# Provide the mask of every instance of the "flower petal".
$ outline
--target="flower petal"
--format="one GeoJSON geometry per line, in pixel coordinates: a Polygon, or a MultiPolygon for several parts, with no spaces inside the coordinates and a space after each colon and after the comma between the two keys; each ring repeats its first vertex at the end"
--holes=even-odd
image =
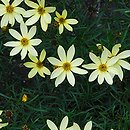
{"type": "Polygon", "coordinates": [[[17,46],[11,50],[10,55],[11,56],[13,56],[17,54],[21,51],[22,47],[21,46],[17,46]]]}
{"type": "Polygon", "coordinates": [[[62,34],[64,29],[63,24],[60,24],[59,29],[59,34],[62,34]]]}
{"type": "Polygon", "coordinates": [[[58,130],[57,126],[50,120],[47,120],[47,124],[50,129],[51,130],[58,130]]]}
{"type": "Polygon", "coordinates": [[[119,50],[121,46],[121,44],[117,44],[113,46],[112,51],[112,55],[116,56],[119,51],[119,50]]]}
{"type": "Polygon", "coordinates": [[[25,47],[23,47],[21,53],[21,60],[22,60],[26,57],[27,53],[27,48],[25,47]]]}
{"type": "Polygon", "coordinates": [[[91,69],[89,70],[93,69],[97,69],[97,65],[93,63],[88,63],[90,64],[85,64],[81,66],[86,69],[91,69]]]}
{"type": "Polygon", "coordinates": [[[43,16],[46,23],[49,24],[51,23],[51,15],[48,13],[44,13],[44,15],[43,16]]]}
{"type": "Polygon", "coordinates": [[[34,56],[38,56],[38,54],[34,47],[33,46],[29,46],[28,49],[29,53],[34,56]]]}
{"type": "Polygon", "coordinates": [[[48,58],[47,58],[50,63],[56,66],[62,66],[62,62],[54,57],[50,57],[48,58]]]}
{"type": "Polygon", "coordinates": [[[38,69],[34,68],[29,72],[28,77],[28,78],[32,78],[37,74],[37,70],[38,69]]]}
{"type": "Polygon", "coordinates": [[[7,0],[1,0],[6,6],[9,5],[9,1],[7,0]]]}
{"type": "Polygon", "coordinates": [[[126,50],[122,52],[118,54],[118,55],[120,59],[124,59],[130,57],[130,50],[126,50]]]}
{"type": "Polygon", "coordinates": [[[45,11],[49,13],[53,13],[56,9],[56,7],[45,7],[45,11]]]}
{"type": "Polygon", "coordinates": [[[50,75],[50,70],[44,66],[43,68],[43,72],[47,75],[50,75]]]}
{"type": "Polygon", "coordinates": [[[108,53],[104,48],[104,50],[101,55],[101,63],[104,64],[107,62],[108,57],[108,53]]]}
{"type": "Polygon", "coordinates": [[[62,16],[65,20],[67,16],[67,10],[66,9],[62,11],[62,16]]]}
{"type": "Polygon", "coordinates": [[[99,73],[98,79],[98,83],[101,85],[103,83],[104,79],[104,73],[99,73]]]}
{"type": "Polygon", "coordinates": [[[29,53],[28,56],[33,62],[37,63],[38,61],[37,57],[32,55],[29,53]]]}
{"type": "Polygon", "coordinates": [[[66,62],[66,55],[65,51],[63,47],[59,45],[58,50],[57,49],[58,55],[59,57],[62,62],[66,62]]]}
{"type": "Polygon", "coordinates": [[[109,73],[116,74],[118,75],[119,71],[118,73],[118,69],[117,69],[113,66],[110,67],[109,66],[107,70],[109,73]]]}
{"type": "Polygon", "coordinates": [[[19,23],[23,22],[23,18],[20,14],[16,13],[14,13],[14,16],[17,22],[19,23]]]}
{"type": "Polygon", "coordinates": [[[14,0],[12,4],[11,5],[15,7],[19,5],[23,0],[14,0]]]}
{"type": "Polygon", "coordinates": [[[118,63],[119,64],[125,69],[130,70],[130,64],[124,60],[119,60],[118,63]]]}
{"type": "Polygon", "coordinates": [[[20,42],[18,41],[10,41],[6,43],[3,45],[11,47],[15,47],[20,45],[20,42]]]}
{"type": "Polygon", "coordinates": [[[68,50],[67,53],[67,62],[71,62],[73,58],[75,53],[75,48],[73,44],[68,50]]]}
{"type": "Polygon", "coordinates": [[[23,37],[27,37],[28,29],[25,23],[21,23],[20,25],[20,29],[23,37]]]}
{"type": "Polygon", "coordinates": [[[15,12],[19,14],[23,14],[22,15],[25,13],[25,9],[24,9],[20,7],[16,7],[14,8],[14,12],[15,12]]]}
{"type": "Polygon", "coordinates": [[[0,125],[0,129],[8,125],[8,123],[3,123],[1,124],[0,125]]]}
{"type": "Polygon", "coordinates": [[[77,67],[74,67],[70,70],[75,73],[83,75],[81,74],[87,74],[89,72],[85,70],[77,67]]]}
{"type": "Polygon", "coordinates": [[[24,63],[24,66],[28,68],[32,68],[36,66],[36,64],[32,62],[28,62],[24,63]]]}
{"type": "Polygon", "coordinates": [[[60,74],[64,71],[62,67],[60,67],[56,69],[52,72],[50,79],[53,79],[59,76],[60,76],[60,74]]]}
{"type": "Polygon", "coordinates": [[[100,71],[96,70],[92,72],[89,77],[88,81],[91,82],[95,80],[99,74],[99,72],[100,71]]]}
{"type": "Polygon", "coordinates": [[[32,10],[28,10],[24,12],[23,16],[26,17],[30,17],[37,13],[37,11],[33,9],[32,10]]]}
{"type": "Polygon", "coordinates": [[[90,121],[87,123],[86,124],[84,128],[84,130],[91,130],[92,128],[92,121],[90,121]]]}
{"type": "Polygon", "coordinates": [[[119,64],[117,64],[113,66],[118,70],[118,74],[117,74],[120,80],[122,81],[123,79],[123,73],[122,69],[119,64]]]}
{"type": "Polygon", "coordinates": [[[6,14],[2,17],[1,22],[1,28],[8,25],[8,20],[9,22],[8,15],[9,14],[6,14]]]}
{"type": "Polygon", "coordinates": [[[68,23],[64,23],[65,28],[70,31],[73,31],[73,29],[68,23]]]}
{"type": "Polygon", "coordinates": [[[80,66],[83,62],[84,60],[81,58],[77,58],[71,62],[71,65],[74,66],[80,66]]]}
{"type": "Polygon", "coordinates": [[[30,43],[32,46],[36,46],[40,44],[42,41],[41,39],[32,39],[31,38],[30,43]]]}
{"type": "Polygon", "coordinates": [[[42,30],[46,32],[48,28],[48,25],[45,21],[43,16],[42,15],[40,21],[42,30]]]}
{"type": "Polygon", "coordinates": [[[25,2],[29,7],[34,8],[38,8],[39,6],[39,5],[29,0],[25,0],[25,2]]]}
{"type": "Polygon", "coordinates": [[[41,2],[40,2],[43,8],[45,5],[45,0],[41,0],[41,2]]]}
{"type": "Polygon", "coordinates": [[[69,83],[73,86],[75,85],[75,78],[72,72],[71,71],[67,71],[67,79],[69,83]]]}
{"type": "Polygon", "coordinates": [[[43,49],[40,55],[39,61],[40,60],[42,63],[43,61],[44,60],[46,55],[46,51],[43,49]]]}
{"type": "Polygon", "coordinates": [[[60,130],[65,130],[67,128],[68,122],[68,117],[66,115],[62,120],[60,126],[60,130]]]}
{"type": "Polygon", "coordinates": [[[119,59],[116,55],[115,57],[110,58],[107,62],[107,66],[111,66],[115,64],[119,59]]]}
{"type": "Polygon", "coordinates": [[[43,68],[39,68],[41,69],[38,69],[38,73],[41,77],[45,78],[44,72],[43,68]]]}
{"type": "Polygon", "coordinates": [[[73,25],[78,23],[79,22],[75,19],[66,19],[66,21],[68,24],[72,24],[73,25]]]}
{"type": "Polygon", "coordinates": [[[56,11],[55,13],[58,18],[62,16],[56,11]]]}
{"type": "Polygon", "coordinates": [[[36,26],[32,26],[29,31],[28,34],[29,39],[31,39],[35,36],[36,32],[36,26]]]}
{"type": "Polygon", "coordinates": [[[56,87],[60,84],[65,80],[66,74],[67,73],[63,72],[56,78],[55,85],[56,87]]]}
{"type": "Polygon", "coordinates": [[[20,40],[22,39],[22,37],[17,31],[13,29],[9,29],[9,32],[15,39],[20,40]]]}
{"type": "Polygon", "coordinates": [[[4,5],[0,4],[0,16],[4,15],[6,12],[6,7],[4,5]]]}
{"type": "Polygon", "coordinates": [[[113,82],[111,75],[107,72],[105,72],[104,75],[104,77],[106,81],[110,86],[111,84],[112,86],[113,82]]]}

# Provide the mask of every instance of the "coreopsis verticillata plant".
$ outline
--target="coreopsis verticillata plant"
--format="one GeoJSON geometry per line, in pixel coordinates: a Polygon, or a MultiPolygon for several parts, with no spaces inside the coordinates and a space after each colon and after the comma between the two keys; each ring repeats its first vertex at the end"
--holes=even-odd
{"type": "MultiPolygon", "coordinates": [[[[0,129],[8,125],[8,123],[2,123],[2,119],[0,117],[0,129]]],[[[1,111],[0,109],[0,116],[3,112],[2,109],[1,111]]]]}
{"type": "Polygon", "coordinates": [[[43,62],[46,56],[46,51],[43,49],[40,55],[39,59],[36,57],[29,54],[28,54],[30,59],[34,62],[27,62],[23,64],[28,68],[32,68],[33,69],[29,72],[28,77],[29,78],[30,78],[34,77],[37,73],[37,71],[39,75],[44,78],[45,77],[44,72],[46,75],[50,75],[50,70],[44,66],[43,62]]]}
{"type": "Polygon", "coordinates": [[[54,18],[56,20],[56,22],[58,22],[59,25],[59,34],[62,34],[65,26],[66,29],[70,31],[73,31],[73,28],[70,25],[74,25],[74,24],[77,24],[78,22],[76,19],[66,19],[67,16],[67,10],[64,10],[62,11],[62,15],[59,14],[59,13],[56,11],[56,15],[57,17],[54,18]],[[69,25],[69,24],[71,24],[69,25]]]}
{"type": "Polygon", "coordinates": [[[89,82],[90,82],[94,81],[98,76],[98,83],[101,84],[104,82],[104,78],[108,84],[112,85],[113,83],[113,76],[112,78],[111,73],[114,74],[118,74],[118,70],[113,66],[118,60],[118,57],[113,57],[109,59],[108,58],[108,51],[107,53],[106,49],[102,52],[101,57],[97,57],[94,53],[90,52],[89,55],[90,59],[95,63],[85,64],[87,65],[82,65],[83,69],[84,68],[92,70],[91,69],[93,70],[94,68],[94,70],[89,77],[89,82]]]}
{"type": "Polygon", "coordinates": [[[85,70],[78,67],[79,66],[83,63],[84,60],[81,58],[76,58],[76,59],[72,61],[73,58],[75,53],[75,48],[73,44],[68,50],[67,52],[67,56],[64,49],[62,46],[59,46],[58,49],[58,55],[60,59],[60,60],[57,59],[53,57],[49,57],[48,60],[50,63],[54,65],[56,69],[52,72],[51,76],[51,80],[52,79],[56,78],[55,85],[56,87],[63,82],[67,75],[67,79],[69,83],[73,86],[75,85],[75,78],[72,72],[79,74],[85,74],[89,73],[85,70]]]}
{"type": "MultiPolygon", "coordinates": [[[[68,122],[68,117],[66,115],[62,120],[60,124],[59,130],[69,130],[69,128],[67,128],[68,122]]],[[[50,129],[51,130],[58,130],[58,128],[52,121],[48,119],[47,122],[47,124],[50,129]]]]}
{"type": "MultiPolygon", "coordinates": [[[[88,121],[90,122],[87,122],[84,128],[84,130],[92,130],[92,121],[88,121]]],[[[78,124],[77,123],[73,123],[73,126],[70,127],[69,130],[81,130],[78,124]]]]}
{"type": "Polygon", "coordinates": [[[12,27],[15,23],[15,18],[17,22],[20,23],[24,20],[23,19],[21,15],[22,13],[22,16],[25,12],[26,11],[22,8],[20,7],[16,7],[24,0],[15,0],[11,3],[13,4],[10,4],[10,0],[0,0],[4,3],[2,4],[0,4],[0,16],[4,15],[3,16],[1,20],[1,28],[8,25],[8,23],[11,24],[12,27]]]}
{"type": "Polygon", "coordinates": [[[41,28],[44,30],[42,31],[46,31],[48,27],[48,24],[52,23],[51,22],[51,18],[52,20],[50,13],[53,13],[56,9],[56,7],[45,7],[45,0],[37,0],[38,4],[33,2],[34,1],[26,0],[25,1],[25,2],[29,7],[34,8],[25,12],[24,17],[32,17],[30,18],[26,21],[26,25],[31,25],[35,24],[40,18],[41,28]]]}
{"type": "Polygon", "coordinates": [[[119,59],[114,65],[115,69],[116,67],[118,71],[118,74],[117,74],[120,80],[122,81],[123,79],[123,73],[122,68],[129,70],[130,70],[130,64],[124,60],[122,59],[125,59],[129,57],[130,57],[130,50],[126,50],[120,53],[119,52],[121,45],[122,44],[117,44],[113,46],[112,51],[111,53],[104,45],[103,48],[104,50],[105,48],[108,53],[108,58],[115,57],[116,55],[119,59]]]}
{"type": "Polygon", "coordinates": [[[9,29],[9,33],[16,39],[19,41],[10,41],[4,44],[5,46],[14,47],[11,51],[10,54],[10,56],[13,56],[17,54],[21,51],[21,58],[22,60],[26,57],[27,53],[28,50],[29,52],[29,53],[35,56],[39,55],[37,53],[37,52],[33,46],[37,46],[38,45],[43,41],[39,39],[32,39],[36,33],[36,26],[31,27],[29,31],[28,30],[27,25],[26,27],[25,23],[21,23],[20,26],[21,34],[15,30],[13,29],[9,29]]]}

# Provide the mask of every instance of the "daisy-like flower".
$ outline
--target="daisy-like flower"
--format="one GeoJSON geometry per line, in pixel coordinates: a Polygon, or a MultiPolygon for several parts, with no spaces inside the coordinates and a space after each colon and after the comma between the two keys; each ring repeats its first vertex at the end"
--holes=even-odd
{"type": "Polygon", "coordinates": [[[76,58],[76,59],[72,61],[73,58],[75,53],[75,48],[73,44],[68,50],[67,52],[67,56],[64,49],[62,46],[59,46],[58,49],[58,55],[60,59],[60,60],[57,59],[53,57],[49,57],[48,59],[50,63],[54,65],[57,68],[52,72],[51,76],[51,80],[52,79],[56,78],[55,85],[56,87],[63,82],[66,76],[67,76],[67,79],[69,83],[73,86],[75,85],[75,78],[72,72],[79,74],[87,74],[87,71],[83,69],[77,67],[80,66],[83,62],[84,60],[81,58],[76,58]]]}
{"type": "Polygon", "coordinates": [[[15,23],[15,18],[17,22],[20,23],[24,20],[23,19],[21,15],[22,13],[22,16],[25,12],[26,11],[22,8],[20,7],[16,7],[24,0],[15,0],[11,3],[13,4],[10,4],[10,0],[0,0],[4,3],[2,4],[0,4],[0,16],[4,15],[3,16],[1,20],[1,28],[8,25],[8,23],[11,24],[12,27],[15,23]]]}
{"type": "Polygon", "coordinates": [[[10,56],[13,56],[17,54],[21,51],[21,58],[22,60],[26,57],[27,53],[28,50],[29,52],[29,53],[35,56],[39,55],[37,53],[37,52],[33,46],[35,46],[39,45],[42,41],[39,39],[32,39],[36,33],[36,26],[31,27],[28,33],[28,29],[26,25],[24,24],[26,23],[21,23],[20,26],[21,34],[15,30],[13,29],[9,29],[9,33],[16,39],[19,41],[10,41],[4,44],[5,46],[14,47],[11,51],[10,54],[10,56]]]}
{"type": "MultiPolygon", "coordinates": [[[[92,121],[88,121],[90,122],[87,122],[84,128],[84,130],[92,130],[92,121]]],[[[81,130],[79,125],[77,123],[73,123],[73,126],[70,127],[69,130],[81,130]]]]}
{"type": "Polygon", "coordinates": [[[92,70],[91,69],[93,70],[94,68],[94,70],[89,77],[89,82],[90,82],[94,81],[98,76],[98,83],[101,84],[104,82],[104,78],[108,84],[112,85],[113,83],[113,79],[110,73],[117,74],[118,74],[118,70],[113,66],[118,60],[118,57],[113,57],[109,59],[108,58],[108,53],[105,49],[102,53],[101,57],[97,57],[95,54],[90,52],[89,55],[90,59],[95,63],[85,64],[87,65],[82,65],[83,69],[84,68],[92,70]]]}
{"type": "Polygon", "coordinates": [[[41,28],[44,30],[42,31],[46,31],[48,27],[48,24],[52,23],[51,22],[51,15],[48,13],[52,13],[57,9],[54,7],[45,7],[45,0],[37,0],[38,4],[33,2],[34,1],[26,0],[25,1],[25,2],[29,7],[33,8],[33,9],[26,11],[25,15],[23,16],[26,17],[32,17],[30,18],[26,21],[26,25],[31,25],[35,24],[40,18],[41,28]]]}
{"type": "Polygon", "coordinates": [[[59,14],[59,13],[56,11],[56,15],[57,17],[54,18],[56,20],[56,22],[58,22],[59,25],[59,34],[63,33],[63,30],[64,30],[64,26],[66,29],[70,31],[73,31],[73,28],[70,25],[74,25],[74,24],[77,24],[79,22],[76,19],[66,19],[67,16],[67,10],[64,10],[62,11],[62,15],[59,14]],[[71,24],[69,25],[69,24],[71,24]]]}
{"type": "Polygon", "coordinates": [[[44,66],[43,62],[45,58],[46,54],[46,51],[44,50],[43,49],[40,55],[39,59],[36,57],[29,54],[29,58],[34,62],[27,62],[23,64],[28,68],[32,68],[33,69],[29,72],[28,77],[29,78],[30,78],[34,77],[37,73],[37,71],[39,75],[44,78],[45,77],[44,72],[46,75],[50,75],[50,73],[49,69],[44,66]]]}
{"type": "Polygon", "coordinates": [[[122,68],[129,70],[130,70],[130,64],[124,60],[122,59],[125,59],[129,57],[130,57],[130,50],[126,50],[118,54],[119,50],[120,50],[121,44],[117,44],[113,46],[112,51],[111,53],[107,48],[103,46],[104,50],[105,48],[108,53],[108,56],[109,58],[117,56],[119,59],[114,65],[115,69],[116,67],[118,71],[118,74],[117,74],[120,80],[122,81],[123,79],[123,73],[122,68]]]}
{"type": "MultiPolygon", "coordinates": [[[[8,123],[2,123],[2,119],[0,117],[0,129],[8,125],[8,123]]],[[[0,109],[0,116],[3,112],[2,109],[1,111],[0,109]]]]}
{"type": "MultiPolygon", "coordinates": [[[[66,115],[62,120],[60,124],[59,130],[67,130],[68,128],[67,129],[68,121],[68,117],[66,115]]],[[[58,130],[58,128],[52,121],[48,119],[47,122],[47,124],[50,129],[51,130],[58,130]]]]}

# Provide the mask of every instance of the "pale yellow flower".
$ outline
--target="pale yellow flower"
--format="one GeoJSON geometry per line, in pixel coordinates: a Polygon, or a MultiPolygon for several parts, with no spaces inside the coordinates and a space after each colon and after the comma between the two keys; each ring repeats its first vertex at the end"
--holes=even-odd
{"type": "MultiPolygon", "coordinates": [[[[115,69],[116,67],[118,71],[118,74],[117,74],[120,80],[122,81],[123,79],[123,73],[122,68],[129,70],[130,70],[130,64],[124,60],[122,59],[125,59],[129,57],[130,57],[130,50],[126,50],[120,53],[119,52],[121,45],[122,44],[117,44],[113,46],[112,51],[111,53],[107,48],[103,46],[104,50],[105,48],[109,55],[108,56],[108,58],[109,58],[117,56],[119,59],[114,65],[115,69]]],[[[113,74],[112,76],[114,76],[113,74]]]]}
{"type": "Polygon", "coordinates": [[[51,76],[51,80],[52,79],[56,78],[55,85],[56,87],[64,81],[67,75],[67,79],[69,83],[73,86],[75,85],[75,78],[72,72],[79,74],[87,74],[87,71],[78,67],[79,66],[83,63],[84,60],[81,58],[76,58],[76,59],[72,61],[73,58],[75,53],[75,48],[73,44],[68,50],[67,52],[67,56],[64,49],[62,46],[60,46],[58,48],[58,55],[60,59],[60,60],[57,59],[53,57],[50,57],[48,58],[49,62],[55,66],[56,66],[56,69],[52,72],[51,76]]]}
{"type": "Polygon", "coordinates": [[[10,4],[10,0],[0,0],[4,3],[2,4],[0,4],[0,16],[3,16],[1,20],[1,28],[8,25],[8,23],[11,24],[12,27],[15,23],[15,18],[18,23],[24,22],[23,21],[23,17],[22,19],[21,13],[22,15],[26,12],[25,11],[23,8],[19,7],[16,7],[24,0],[15,0],[11,3],[13,4],[10,4]]]}
{"type": "Polygon", "coordinates": [[[37,53],[37,52],[33,46],[35,46],[39,45],[42,41],[39,39],[32,39],[36,33],[36,26],[31,27],[29,31],[28,30],[27,25],[26,27],[25,23],[21,23],[20,26],[21,34],[15,30],[13,29],[9,29],[9,33],[16,39],[19,41],[10,41],[4,44],[5,46],[14,47],[11,51],[10,54],[10,56],[13,56],[17,54],[21,51],[21,58],[22,60],[26,57],[27,53],[28,50],[29,52],[29,53],[35,56],[39,55],[37,53]]]}
{"type": "Polygon", "coordinates": [[[34,8],[25,12],[27,13],[24,14],[24,17],[32,17],[30,18],[26,21],[26,25],[31,25],[35,24],[40,18],[41,28],[44,30],[42,31],[46,31],[48,27],[48,24],[52,23],[51,22],[51,18],[52,20],[50,13],[52,13],[57,9],[54,7],[45,7],[45,0],[37,0],[38,4],[33,2],[34,1],[25,0],[25,2],[29,7],[34,8]]]}
{"type": "MultiPolygon", "coordinates": [[[[8,125],[8,123],[2,123],[2,119],[0,117],[0,129],[8,125]]],[[[2,109],[1,111],[0,109],[0,116],[3,112],[2,109]]]]}
{"type": "MultiPolygon", "coordinates": [[[[84,125],[84,130],[92,130],[92,121],[88,121],[90,122],[87,122],[85,126],[84,125]]],[[[79,125],[77,123],[73,123],[73,124],[74,125],[67,129],[70,130],[81,130],[79,125]]]]}
{"type": "Polygon", "coordinates": [[[101,57],[97,57],[95,54],[90,52],[89,55],[90,59],[95,63],[85,64],[87,65],[82,65],[83,69],[84,68],[92,70],[91,69],[93,70],[94,68],[94,70],[89,77],[89,82],[90,82],[94,81],[98,76],[98,83],[101,84],[104,82],[104,78],[108,84],[112,85],[113,83],[113,79],[110,73],[117,74],[118,74],[118,70],[113,66],[118,60],[118,57],[113,57],[109,59],[108,58],[108,53],[105,49],[102,53],[101,57]]]}
{"type": "MultiPolygon", "coordinates": [[[[66,115],[62,120],[60,124],[59,130],[67,130],[68,121],[68,117],[66,115]]],[[[47,122],[47,124],[50,129],[51,130],[58,130],[58,128],[52,121],[48,119],[47,122]]]]}
{"type": "Polygon", "coordinates": [[[46,75],[50,75],[50,73],[49,69],[45,67],[43,62],[45,58],[46,54],[46,51],[44,50],[43,49],[40,55],[39,59],[36,57],[29,54],[29,58],[34,62],[27,62],[23,64],[28,68],[32,68],[28,75],[28,78],[30,78],[34,77],[37,73],[37,71],[39,75],[44,78],[45,77],[44,72],[46,75]]]}
{"type": "Polygon", "coordinates": [[[56,15],[57,17],[54,18],[58,23],[59,24],[59,34],[63,33],[64,27],[68,30],[70,31],[73,31],[73,28],[70,25],[74,25],[77,24],[78,22],[76,19],[66,19],[67,16],[67,10],[64,10],[62,11],[62,15],[59,14],[59,13],[56,11],[56,15]],[[69,25],[69,24],[71,24],[69,25]]]}

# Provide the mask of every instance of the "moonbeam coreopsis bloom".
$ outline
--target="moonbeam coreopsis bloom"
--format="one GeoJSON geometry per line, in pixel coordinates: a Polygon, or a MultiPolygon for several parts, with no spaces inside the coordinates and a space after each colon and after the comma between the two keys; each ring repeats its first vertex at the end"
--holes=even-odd
{"type": "Polygon", "coordinates": [[[0,16],[4,15],[3,16],[1,20],[1,28],[8,25],[8,23],[11,24],[12,27],[15,23],[15,18],[17,22],[20,23],[24,20],[23,19],[21,15],[22,13],[22,16],[25,12],[26,11],[22,8],[20,7],[16,7],[24,0],[15,0],[11,3],[13,4],[10,4],[10,0],[0,0],[4,3],[2,4],[0,4],[0,16]]]}
{"type": "Polygon", "coordinates": [[[62,11],[62,15],[59,14],[59,13],[56,11],[56,15],[57,17],[54,18],[56,20],[56,22],[58,22],[59,25],[59,34],[63,33],[63,30],[64,30],[64,26],[66,29],[70,31],[73,31],[73,28],[70,25],[74,25],[74,24],[77,24],[79,22],[76,19],[66,19],[67,16],[67,10],[64,10],[62,11]],[[69,25],[69,24],[71,24],[69,25]]]}
{"type": "Polygon", "coordinates": [[[89,73],[85,70],[78,67],[79,66],[83,63],[84,60],[81,58],[76,58],[76,59],[72,61],[73,58],[75,53],[75,48],[73,44],[68,50],[67,52],[67,56],[64,49],[62,46],[59,46],[58,49],[58,55],[60,59],[60,60],[57,59],[53,57],[49,57],[48,60],[50,63],[54,65],[56,69],[52,72],[51,76],[51,80],[52,79],[56,78],[55,85],[56,87],[63,82],[67,75],[67,79],[69,83],[73,86],[75,85],[75,78],[72,72],[79,74],[85,74],[89,73]]]}
{"type": "MultiPolygon", "coordinates": [[[[0,129],[8,125],[8,123],[2,123],[2,119],[0,117],[0,129]]],[[[1,111],[0,109],[0,116],[3,112],[2,109],[1,111]]]]}
{"type": "Polygon", "coordinates": [[[94,68],[94,70],[89,77],[89,82],[90,82],[94,81],[98,76],[98,83],[101,84],[104,82],[104,78],[108,84],[112,85],[113,83],[113,76],[112,78],[111,73],[116,74],[118,74],[118,70],[113,66],[118,60],[118,57],[113,57],[109,59],[108,58],[108,50],[107,52],[105,48],[104,51],[102,53],[101,57],[97,57],[94,53],[90,52],[89,55],[90,59],[95,63],[85,64],[87,65],[82,65],[83,69],[84,68],[92,70],[91,69],[93,70],[94,68]]]}
{"type": "Polygon", "coordinates": [[[44,78],[45,77],[44,73],[48,75],[50,75],[50,73],[49,69],[44,66],[43,62],[46,56],[46,51],[43,49],[40,55],[39,59],[36,59],[38,58],[29,54],[29,58],[34,62],[27,62],[23,64],[28,68],[32,68],[28,75],[28,78],[30,78],[34,77],[37,73],[37,71],[39,75],[44,78]]]}
{"type": "Polygon", "coordinates": [[[31,17],[26,21],[26,25],[31,25],[35,24],[40,18],[41,28],[44,30],[42,31],[46,31],[48,27],[48,24],[52,23],[51,22],[51,17],[50,13],[53,13],[56,9],[56,7],[45,7],[45,0],[37,0],[38,4],[33,2],[34,1],[26,0],[25,1],[25,2],[29,7],[34,8],[25,12],[24,17],[31,17]]]}
{"type": "Polygon", "coordinates": [[[21,51],[21,58],[22,60],[26,57],[27,53],[28,50],[30,54],[34,56],[37,56],[38,55],[37,52],[33,46],[37,46],[38,45],[43,41],[39,39],[32,39],[36,33],[36,26],[31,27],[29,31],[28,30],[27,25],[26,27],[25,23],[21,23],[20,26],[21,34],[15,30],[13,29],[9,29],[9,33],[16,39],[19,41],[10,41],[4,44],[5,46],[14,47],[11,51],[10,54],[10,56],[13,56],[17,54],[21,51]]]}

